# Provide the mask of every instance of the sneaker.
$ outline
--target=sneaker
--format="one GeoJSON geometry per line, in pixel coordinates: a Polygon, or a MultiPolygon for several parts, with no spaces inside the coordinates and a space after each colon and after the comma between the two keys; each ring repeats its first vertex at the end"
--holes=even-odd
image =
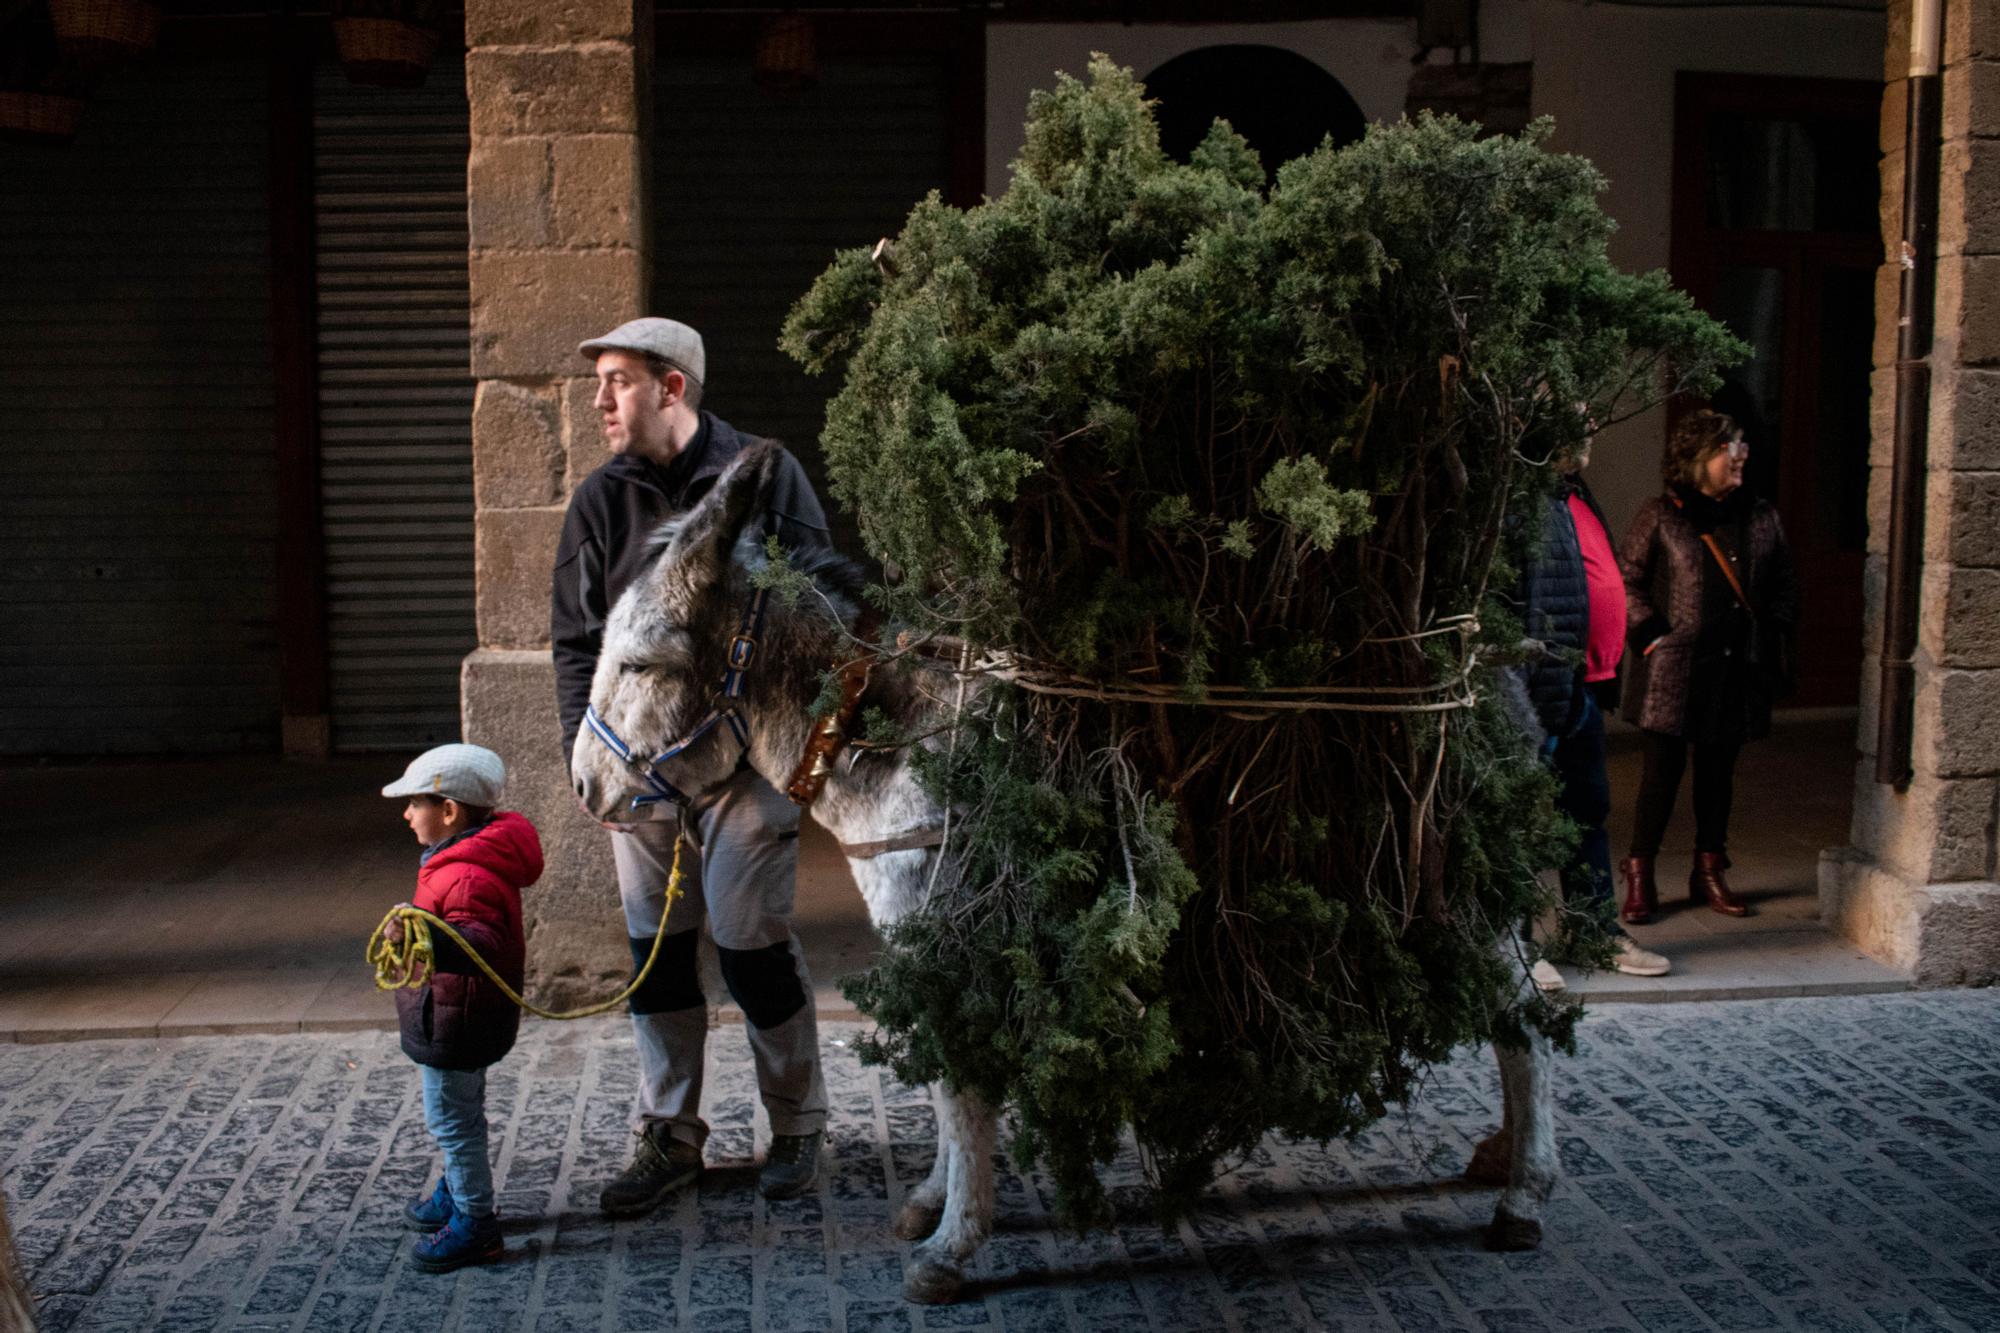
{"type": "Polygon", "coordinates": [[[504,1255],[504,1245],[497,1218],[491,1215],[475,1219],[462,1212],[454,1212],[449,1221],[429,1235],[416,1241],[412,1251],[412,1263],[420,1270],[433,1273],[449,1272],[464,1267],[498,1262],[504,1255]]]}
{"type": "Polygon", "coordinates": [[[693,1144],[671,1137],[665,1123],[655,1123],[635,1133],[636,1142],[632,1162],[600,1192],[600,1208],[605,1214],[616,1217],[636,1217],[650,1212],[671,1195],[696,1181],[704,1171],[701,1151],[693,1144]]]}
{"type": "Polygon", "coordinates": [[[808,1191],[816,1183],[819,1150],[823,1135],[820,1130],[798,1135],[774,1135],[766,1163],[759,1175],[759,1191],[767,1200],[784,1200],[796,1198],[808,1191]]]}
{"type": "Polygon", "coordinates": [[[1616,941],[1613,965],[1616,971],[1630,975],[1649,977],[1668,975],[1671,966],[1669,960],[1662,955],[1644,949],[1628,936],[1622,936],[1616,941]]]}
{"type": "Polygon", "coordinates": [[[421,1197],[407,1204],[404,1211],[405,1220],[410,1229],[423,1233],[434,1232],[449,1222],[453,1212],[453,1198],[447,1181],[441,1177],[435,1188],[429,1195],[421,1197]]]}
{"type": "Polygon", "coordinates": [[[1544,993],[1555,993],[1565,990],[1566,983],[1561,973],[1553,963],[1546,959],[1538,959],[1531,966],[1530,975],[1537,988],[1544,993]]]}

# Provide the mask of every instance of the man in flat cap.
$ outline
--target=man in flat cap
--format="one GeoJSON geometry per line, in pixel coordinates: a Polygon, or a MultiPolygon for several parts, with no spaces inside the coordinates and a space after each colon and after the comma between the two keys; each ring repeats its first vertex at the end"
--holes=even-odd
{"type": "MultiPolygon", "coordinates": [[[[639,1216],[699,1179],[708,1127],[699,1114],[707,1015],[695,948],[705,918],[718,945],[722,976],[745,1015],[761,1097],[772,1124],[773,1142],[758,1185],[768,1199],[792,1198],[813,1187],[827,1109],[811,986],[801,949],[791,931],[800,810],[744,763],[731,780],[671,818],[620,826],[612,843],[634,964],[650,956],[660,919],[676,833],[684,826],[699,862],[669,920],[654,969],[629,1002],[640,1064],[633,1161],[600,1194],[606,1214],[639,1216]]],[[[693,328],[670,319],[641,317],[579,347],[596,366],[598,409],[612,456],[577,487],[568,508],[554,570],[551,625],[566,768],[581,728],[609,610],[656,554],[647,545],[660,524],[697,503],[739,452],[759,442],[700,408],[706,367],[703,340],[693,328]]],[[[807,563],[832,551],[824,510],[797,460],[782,450],[766,528],[807,563]]]]}

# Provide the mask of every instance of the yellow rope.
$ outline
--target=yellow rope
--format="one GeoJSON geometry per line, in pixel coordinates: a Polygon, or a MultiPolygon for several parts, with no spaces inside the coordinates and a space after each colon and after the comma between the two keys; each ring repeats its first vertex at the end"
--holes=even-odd
{"type": "Polygon", "coordinates": [[[627,1001],[641,985],[657,960],[669,914],[682,892],[682,854],[685,838],[677,838],[658,931],[647,959],[627,987],[607,1001],[579,1009],[556,1013],[532,1004],[512,988],[447,921],[425,910],[404,904],[390,909],[376,928],[367,945],[366,958],[375,971],[375,982],[379,990],[416,989],[428,984],[434,972],[434,950],[430,932],[435,928],[451,939],[506,996],[527,1013],[549,1020],[574,1020],[603,1013],[627,1001]],[[386,936],[391,921],[403,921],[402,941],[393,943],[386,936]]]}

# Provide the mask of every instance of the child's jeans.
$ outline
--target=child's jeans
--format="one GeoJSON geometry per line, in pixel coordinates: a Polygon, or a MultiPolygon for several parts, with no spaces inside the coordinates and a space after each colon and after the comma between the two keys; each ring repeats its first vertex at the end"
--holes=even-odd
{"type": "Polygon", "coordinates": [[[493,1214],[493,1185],[488,1153],[488,1127],[484,1109],[485,1071],[454,1071],[422,1066],[425,1120],[444,1157],[444,1172],[456,1209],[478,1219],[493,1214]]]}

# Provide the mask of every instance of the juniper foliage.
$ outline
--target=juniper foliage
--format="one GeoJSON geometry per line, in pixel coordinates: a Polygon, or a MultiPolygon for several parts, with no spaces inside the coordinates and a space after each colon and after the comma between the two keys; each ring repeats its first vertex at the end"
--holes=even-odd
{"type": "Polygon", "coordinates": [[[1072,1222],[1106,1216],[1094,1170],[1131,1126],[1169,1213],[1270,1130],[1316,1139],[1357,1133],[1459,1045],[1536,1026],[1565,1042],[1575,1012],[1514,991],[1493,941],[1541,903],[1535,874],[1569,854],[1552,787],[1500,686],[1522,635],[1504,600],[1535,524],[1506,521],[1548,493],[1553,457],[1582,443],[1587,405],[1600,423],[1678,389],[1705,390],[1744,349],[1657,274],[1626,275],[1608,262],[1600,175],[1584,160],[1545,151],[1546,123],[1515,139],[1429,116],[1282,165],[1268,194],[1256,155],[1221,121],[1185,166],[1164,157],[1142,87],[1104,59],[1032,100],[1026,143],[1004,195],[963,211],[932,196],[914,207],[886,262],[844,251],[789,316],[782,345],[811,370],[844,373],[821,436],[833,488],[896,581],[874,593],[898,618],[1102,699],[995,686],[976,692],[963,727],[923,762],[955,816],[948,866],[928,907],[893,932],[880,964],[849,989],[878,1025],[871,1051],[908,1080],[945,1080],[1015,1108],[1019,1148],[1048,1167],[1072,1222]]]}

